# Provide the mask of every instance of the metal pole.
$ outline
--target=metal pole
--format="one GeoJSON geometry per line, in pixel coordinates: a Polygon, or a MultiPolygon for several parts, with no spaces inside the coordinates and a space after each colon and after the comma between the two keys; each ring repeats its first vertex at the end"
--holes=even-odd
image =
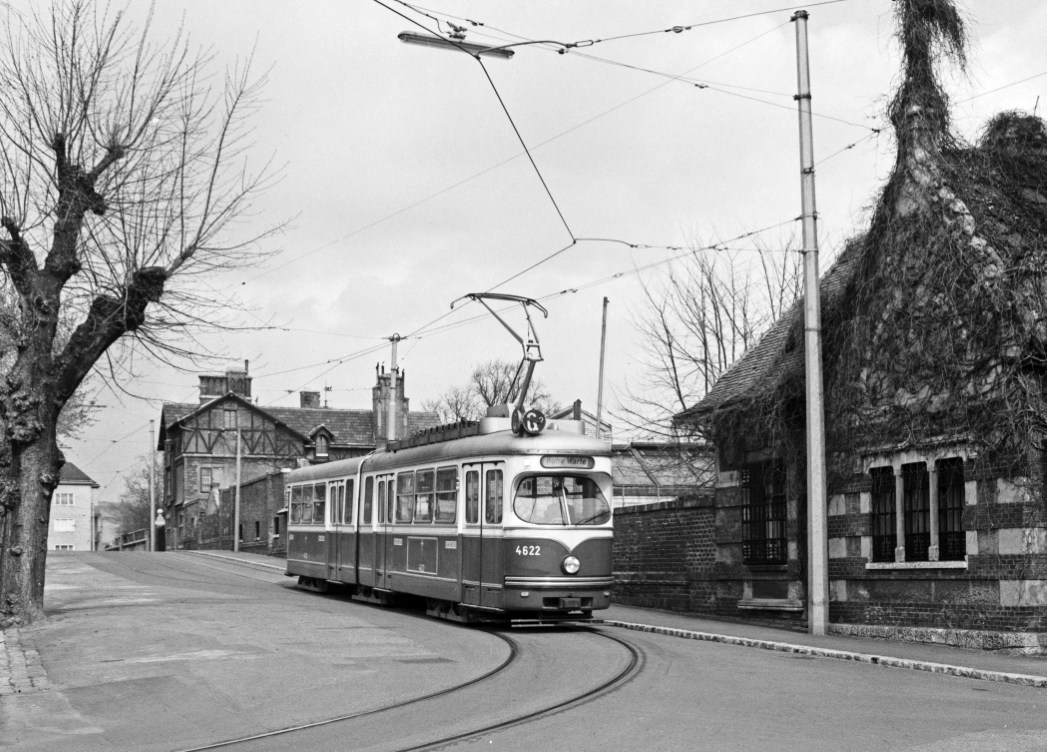
{"type": "Polygon", "coordinates": [[[147,551],[155,551],[155,540],[156,532],[155,523],[156,511],[155,488],[155,459],[154,420],[149,420],[149,450],[148,454],[149,462],[149,539],[147,551]]]}
{"type": "Polygon", "coordinates": [[[240,535],[239,531],[240,527],[241,480],[241,460],[242,456],[241,443],[241,433],[239,417],[240,411],[238,406],[236,414],[236,471],[234,499],[233,548],[233,552],[239,552],[240,535]]]}
{"type": "Polygon", "coordinates": [[[804,306],[807,451],[808,542],[808,628],[810,635],[826,634],[828,621],[827,534],[827,506],[821,338],[814,162],[807,29],[808,12],[800,10],[791,18],[796,24],[798,91],[797,98],[799,110],[802,201],[802,223],[804,266],[804,306]]]}
{"type": "Polygon", "coordinates": [[[394,334],[389,338],[392,344],[390,379],[390,388],[389,401],[387,407],[387,441],[391,442],[397,438],[397,416],[398,412],[397,387],[397,344],[401,338],[398,334],[394,334]]]}
{"type": "Polygon", "coordinates": [[[609,301],[608,297],[603,297],[603,304],[601,339],[599,373],[596,425],[596,431],[595,435],[597,439],[602,438],[602,414],[603,398],[604,376],[605,352],[607,324],[607,312],[609,301]]]}

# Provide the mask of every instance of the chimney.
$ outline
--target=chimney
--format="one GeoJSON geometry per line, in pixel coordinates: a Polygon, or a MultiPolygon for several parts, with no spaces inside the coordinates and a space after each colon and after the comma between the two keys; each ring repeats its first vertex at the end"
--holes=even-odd
{"type": "Polygon", "coordinates": [[[248,375],[248,361],[244,360],[244,369],[229,367],[223,375],[209,374],[199,374],[200,393],[199,397],[202,404],[231,392],[235,393],[250,401],[251,395],[251,379],[248,375]]]}
{"type": "Polygon", "coordinates": [[[320,408],[320,393],[313,391],[302,391],[300,394],[300,408],[320,408]]]}
{"type": "Polygon", "coordinates": [[[576,399],[573,405],[573,420],[582,420],[581,403],[581,399],[576,399]]]}

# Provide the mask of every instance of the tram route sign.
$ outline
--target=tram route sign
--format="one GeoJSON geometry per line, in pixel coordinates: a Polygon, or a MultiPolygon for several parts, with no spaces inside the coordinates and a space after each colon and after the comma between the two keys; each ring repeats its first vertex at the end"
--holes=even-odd
{"type": "Polygon", "coordinates": [[[544,428],[546,424],[546,417],[539,409],[530,409],[525,412],[518,408],[513,410],[511,421],[511,426],[514,433],[521,436],[526,435],[534,436],[539,434],[544,428]]]}

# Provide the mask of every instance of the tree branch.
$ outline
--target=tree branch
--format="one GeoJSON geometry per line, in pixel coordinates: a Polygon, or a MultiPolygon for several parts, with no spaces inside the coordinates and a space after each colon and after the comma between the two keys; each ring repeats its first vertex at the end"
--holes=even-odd
{"type": "Polygon", "coordinates": [[[57,361],[59,374],[57,382],[56,400],[64,404],[73,394],[101,355],[118,339],[124,334],[135,331],[144,324],[147,305],[160,300],[168,274],[162,267],[147,267],[136,272],[131,282],[125,289],[123,299],[107,295],[101,295],[95,298],[85,319],[76,329],[57,361]]]}

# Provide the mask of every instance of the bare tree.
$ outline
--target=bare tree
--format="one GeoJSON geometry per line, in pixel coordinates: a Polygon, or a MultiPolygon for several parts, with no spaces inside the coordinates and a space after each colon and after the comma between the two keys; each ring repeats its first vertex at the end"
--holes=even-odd
{"type": "MultiPolygon", "coordinates": [[[[142,456],[124,478],[125,490],[118,498],[117,511],[119,522],[119,530],[121,534],[133,532],[150,526],[150,504],[149,487],[150,471],[148,458],[142,456]]],[[[154,467],[154,499],[158,500],[162,498],[162,475],[154,467]]]]}
{"type": "MultiPolygon", "coordinates": [[[[469,383],[462,386],[453,386],[438,398],[422,402],[424,410],[437,412],[442,422],[452,422],[460,420],[477,420],[486,414],[486,408],[497,404],[514,403],[519,396],[523,375],[518,364],[507,360],[495,359],[477,365],[471,374],[469,383]]],[[[560,406],[539,379],[532,377],[527,396],[527,404],[548,414],[559,410],[560,406]]]]}
{"type": "Polygon", "coordinates": [[[244,262],[257,241],[276,228],[244,232],[254,199],[273,177],[269,163],[256,172],[247,164],[248,117],[256,110],[261,80],[251,77],[249,63],[228,72],[221,83],[208,78],[213,54],[192,51],[180,29],[162,47],[151,42],[149,24],[135,30],[124,15],[97,8],[91,0],[54,0],[52,7],[20,15],[6,6],[0,12],[0,241],[0,270],[17,306],[9,326],[17,346],[0,383],[0,625],[28,623],[42,613],[49,507],[64,459],[57,444],[58,417],[97,363],[107,364],[125,346],[162,356],[180,352],[177,337],[208,321],[211,311],[229,302],[193,292],[201,274],[244,262]],[[69,337],[59,337],[63,321],[71,324],[69,337]]]}
{"type": "Polygon", "coordinates": [[[721,374],[775,322],[800,295],[801,254],[756,246],[752,251],[700,250],[670,268],[661,280],[644,286],[644,306],[634,314],[634,323],[643,338],[647,376],[640,389],[627,389],[629,405],[619,404],[618,416],[633,427],[664,438],[672,437],[672,416],[698,402],[707,394],[721,374]]]}

